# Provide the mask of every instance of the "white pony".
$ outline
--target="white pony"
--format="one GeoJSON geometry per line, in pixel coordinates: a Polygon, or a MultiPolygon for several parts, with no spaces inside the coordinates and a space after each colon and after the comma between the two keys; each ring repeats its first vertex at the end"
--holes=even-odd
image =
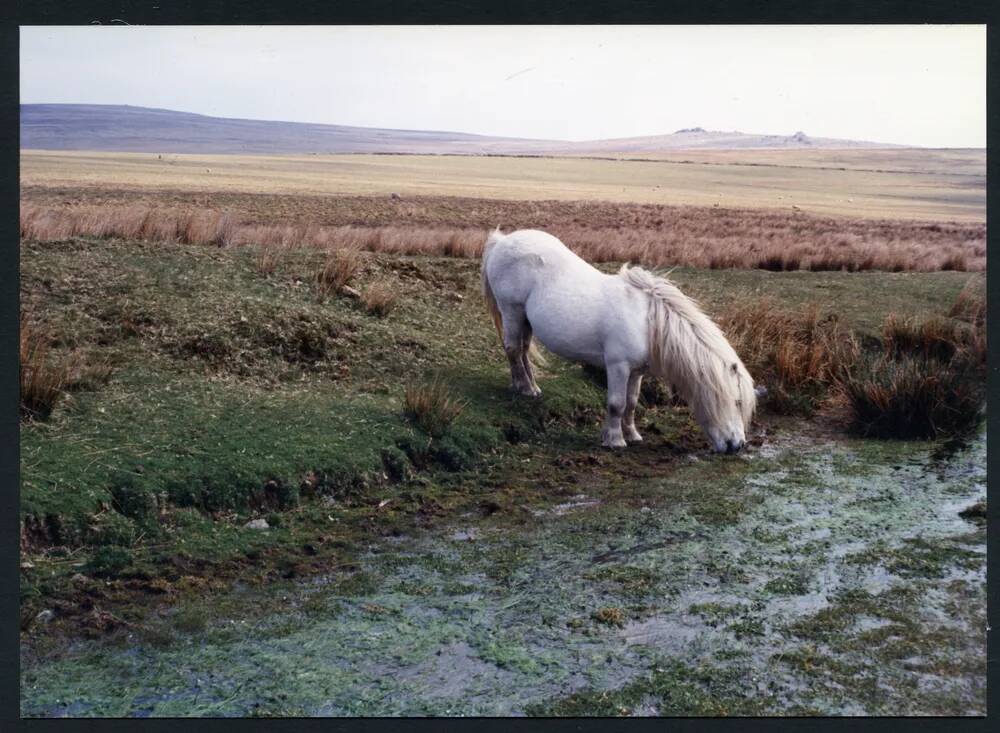
{"type": "Polygon", "coordinates": [[[635,426],[634,417],[643,374],[647,371],[673,385],[688,404],[717,452],[733,453],[744,447],[746,430],[755,409],[757,396],[751,376],[716,324],[671,282],[640,268],[624,265],[615,276],[602,273],[571,251],[556,237],[538,230],[519,230],[504,236],[498,229],[489,236],[482,257],[482,290],[509,359],[514,389],[524,395],[540,396],[529,357],[535,335],[546,348],[564,358],[606,368],[607,378],[607,413],[602,432],[602,445],[617,448],[642,439],[635,426]]]}

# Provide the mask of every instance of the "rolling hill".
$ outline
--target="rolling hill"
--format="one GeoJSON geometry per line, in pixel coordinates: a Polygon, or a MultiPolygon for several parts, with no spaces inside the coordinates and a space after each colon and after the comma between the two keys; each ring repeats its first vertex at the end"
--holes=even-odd
{"type": "Polygon", "coordinates": [[[21,104],[20,109],[21,149],[126,152],[218,154],[294,154],[381,153],[532,155],[599,155],[617,153],[655,153],[679,150],[892,148],[889,144],[811,137],[802,132],[787,135],[708,131],[690,127],[671,134],[578,142],[496,137],[444,131],[405,130],[214,117],[170,110],[120,105],[60,104],[21,104]]]}

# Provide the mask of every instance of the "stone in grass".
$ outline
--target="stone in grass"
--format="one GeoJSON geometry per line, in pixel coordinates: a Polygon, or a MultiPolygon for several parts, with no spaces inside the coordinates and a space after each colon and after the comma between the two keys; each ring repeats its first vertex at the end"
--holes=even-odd
{"type": "Polygon", "coordinates": [[[52,621],[55,617],[55,612],[51,609],[44,609],[36,615],[35,620],[38,623],[43,624],[47,624],[52,621]]]}
{"type": "Polygon", "coordinates": [[[264,530],[269,529],[269,525],[266,519],[260,518],[248,521],[244,526],[245,528],[254,529],[259,529],[264,530]]]}
{"type": "Polygon", "coordinates": [[[979,501],[958,513],[964,519],[970,520],[985,519],[986,517],[986,501],[979,501]]]}

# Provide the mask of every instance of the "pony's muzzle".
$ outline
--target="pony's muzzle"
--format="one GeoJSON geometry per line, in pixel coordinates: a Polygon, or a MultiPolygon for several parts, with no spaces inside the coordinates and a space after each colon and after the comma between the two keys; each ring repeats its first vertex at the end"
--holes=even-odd
{"type": "Polygon", "coordinates": [[[742,449],[744,445],[744,441],[734,441],[730,439],[726,439],[726,447],[725,454],[733,454],[738,453],[742,449]]]}

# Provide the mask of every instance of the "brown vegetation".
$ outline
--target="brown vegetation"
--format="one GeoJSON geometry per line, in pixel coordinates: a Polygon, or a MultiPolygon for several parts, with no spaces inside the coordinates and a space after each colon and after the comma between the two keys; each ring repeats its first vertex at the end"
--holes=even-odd
{"type": "Polygon", "coordinates": [[[270,275],[275,272],[281,260],[281,249],[277,247],[269,246],[259,248],[254,262],[256,271],[263,275],[270,275]]]}
{"type": "MultiPolygon", "coordinates": [[[[925,438],[966,433],[981,423],[985,404],[985,328],[941,316],[905,319],[890,313],[883,324],[882,339],[863,344],[832,315],[821,317],[815,304],[799,310],[779,309],[766,297],[725,313],[718,321],[757,380],[769,388],[764,408],[779,413],[808,413],[825,403],[842,408],[848,429],[862,436],[884,438],[925,438]]],[[[971,296],[964,290],[957,303],[967,303],[971,296]]]]}
{"type": "Polygon", "coordinates": [[[479,256],[487,231],[499,224],[505,229],[542,228],[556,235],[587,260],[595,262],[630,261],[654,267],[679,265],[703,268],[757,268],[769,270],[930,271],[945,269],[983,271],[986,263],[985,225],[829,218],[790,212],[587,202],[519,202],[471,199],[413,198],[400,202],[373,197],[282,196],[257,194],[165,195],[162,200],[119,192],[72,194],[67,205],[50,198],[51,192],[34,192],[21,206],[21,234],[24,239],[55,240],[76,236],[110,237],[223,245],[306,246],[346,248],[409,255],[479,256]]]}
{"type": "Polygon", "coordinates": [[[983,326],[986,321],[987,306],[986,295],[986,283],[985,278],[980,276],[971,278],[957,297],[948,315],[976,326],[983,326]]]}
{"type": "Polygon", "coordinates": [[[82,354],[78,351],[59,357],[52,353],[52,339],[47,329],[21,314],[19,328],[19,373],[20,393],[19,414],[22,419],[45,419],[69,391],[88,387],[106,380],[110,373],[110,366],[106,364],[88,364],[82,354]]]}
{"type": "Polygon", "coordinates": [[[341,248],[330,252],[323,264],[316,272],[316,282],[318,295],[321,299],[340,291],[358,271],[361,265],[361,255],[355,250],[341,248]]]}
{"type": "Polygon", "coordinates": [[[839,385],[848,402],[850,413],[850,429],[863,437],[892,438],[932,438],[942,435],[961,435],[977,427],[983,418],[985,405],[985,379],[980,369],[961,353],[943,363],[938,360],[909,354],[893,356],[869,356],[843,375],[839,385]]]}
{"type": "Polygon", "coordinates": [[[441,437],[464,409],[464,403],[452,397],[448,385],[438,379],[427,382],[408,386],[405,391],[404,400],[404,414],[430,437],[441,437]]]}
{"type": "Polygon", "coordinates": [[[768,386],[768,409],[781,413],[808,413],[815,409],[826,395],[837,374],[857,357],[860,346],[849,330],[843,328],[834,314],[821,315],[817,306],[812,304],[800,310],[779,308],[771,298],[761,298],[755,302],[741,303],[719,318],[718,322],[756,380],[768,386]]]}
{"type": "Polygon", "coordinates": [[[380,317],[387,315],[395,306],[397,299],[397,294],[390,283],[383,281],[374,284],[364,291],[361,297],[361,301],[367,312],[380,317]]]}

